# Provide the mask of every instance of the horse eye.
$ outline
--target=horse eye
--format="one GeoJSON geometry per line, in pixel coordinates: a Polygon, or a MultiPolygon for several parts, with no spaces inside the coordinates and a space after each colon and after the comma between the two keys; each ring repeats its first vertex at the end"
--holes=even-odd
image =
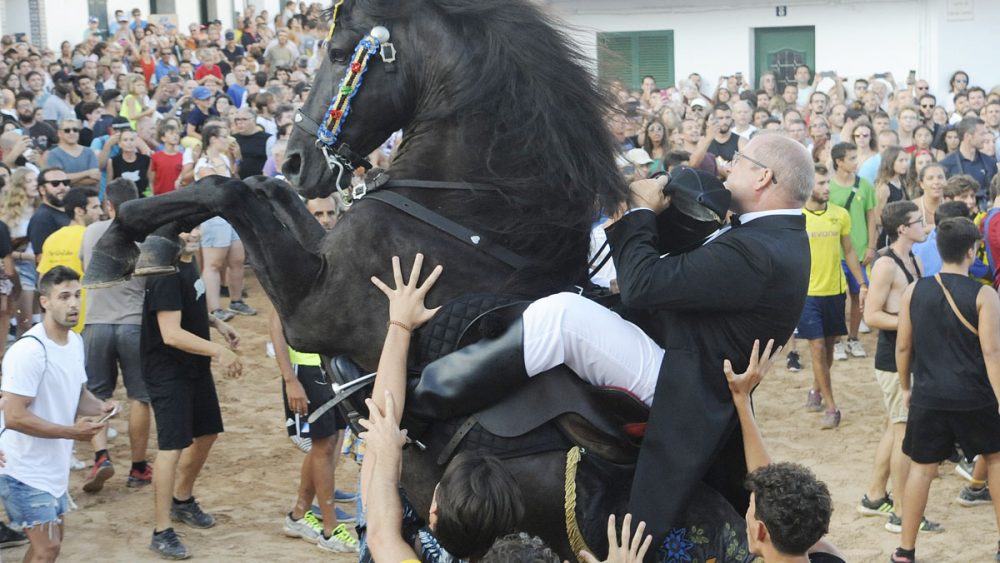
{"type": "Polygon", "coordinates": [[[336,63],[346,63],[349,59],[350,54],[346,51],[338,49],[331,49],[329,53],[330,58],[331,62],[336,63]]]}

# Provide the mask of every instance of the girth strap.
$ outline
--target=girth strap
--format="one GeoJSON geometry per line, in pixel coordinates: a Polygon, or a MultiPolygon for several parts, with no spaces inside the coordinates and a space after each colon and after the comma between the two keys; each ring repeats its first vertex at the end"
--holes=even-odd
{"type": "MultiPolygon", "coordinates": [[[[530,265],[529,261],[523,257],[503,247],[491,244],[480,235],[473,231],[401,195],[391,191],[379,190],[365,195],[364,199],[375,199],[391,206],[453,237],[503,263],[515,269],[520,270],[530,265]]],[[[413,181],[406,181],[406,185],[410,186],[413,181]]]]}

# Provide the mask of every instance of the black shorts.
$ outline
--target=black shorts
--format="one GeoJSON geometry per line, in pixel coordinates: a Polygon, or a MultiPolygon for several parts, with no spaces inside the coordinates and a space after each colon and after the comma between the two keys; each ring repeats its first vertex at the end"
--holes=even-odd
{"type": "Polygon", "coordinates": [[[162,372],[143,373],[157,427],[158,449],[163,450],[179,450],[190,446],[195,438],[202,436],[223,433],[223,423],[219,402],[213,379],[210,373],[191,378],[188,374],[166,373],[162,372]]]}
{"type": "Polygon", "coordinates": [[[948,411],[924,408],[911,405],[902,446],[903,452],[915,462],[922,464],[938,463],[949,458],[955,450],[955,443],[959,444],[967,458],[971,460],[976,455],[1000,452],[1000,414],[996,405],[972,411],[948,411]]]}
{"type": "MultiPolygon", "coordinates": [[[[339,431],[347,427],[346,420],[337,407],[329,410],[313,423],[307,423],[308,416],[296,418],[295,414],[289,408],[284,380],[282,378],[282,395],[285,417],[285,424],[289,436],[298,435],[303,438],[320,439],[335,435],[339,431]]],[[[331,385],[325,381],[323,370],[318,366],[293,365],[299,381],[303,387],[309,403],[309,415],[332,399],[334,395],[331,385]]]]}

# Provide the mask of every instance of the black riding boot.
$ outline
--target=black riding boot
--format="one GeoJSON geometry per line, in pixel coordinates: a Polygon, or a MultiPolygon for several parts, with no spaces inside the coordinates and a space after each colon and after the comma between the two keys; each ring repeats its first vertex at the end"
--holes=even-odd
{"type": "Polygon", "coordinates": [[[525,369],[523,353],[523,321],[519,316],[510,325],[505,332],[496,338],[483,340],[467,346],[438,359],[425,367],[419,381],[407,401],[407,411],[414,416],[427,420],[443,420],[477,412],[498,402],[527,382],[528,376],[525,369]]]}

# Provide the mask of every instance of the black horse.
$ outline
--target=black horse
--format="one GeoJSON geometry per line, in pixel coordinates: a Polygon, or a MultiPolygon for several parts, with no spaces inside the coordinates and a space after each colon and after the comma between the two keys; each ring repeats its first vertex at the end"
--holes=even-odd
{"type": "MultiPolygon", "coordinates": [[[[298,195],[283,182],[254,178],[244,181],[211,176],[175,193],[127,203],[96,248],[84,282],[91,286],[119,282],[132,273],[147,275],[170,271],[179,250],[175,236],[216,215],[224,217],[239,232],[257,276],[281,318],[289,345],[301,350],[351,358],[365,370],[375,370],[387,321],[384,298],[368,280],[373,274],[388,279],[390,258],[423,252],[429,263],[445,264],[445,273],[428,297],[430,307],[469,294],[500,294],[531,298],[562,290],[585,281],[590,227],[603,211],[618,209],[628,190],[615,165],[613,141],[603,122],[610,108],[591,75],[585,58],[539,6],[527,0],[346,0],[331,14],[335,28],[309,98],[297,117],[282,170],[303,197],[316,197],[350,189],[350,174],[397,129],[405,132],[388,171],[370,179],[334,230],[327,234],[307,212],[298,195]],[[356,85],[346,96],[343,82],[356,85]],[[368,40],[369,56],[358,46],[368,40]],[[140,256],[134,241],[145,241],[140,256]]],[[[572,554],[563,519],[566,451],[510,460],[531,499],[528,528],[554,545],[565,556],[572,554]]],[[[404,481],[418,510],[427,512],[431,491],[443,468],[426,456],[411,456],[404,481]]],[[[584,533],[593,546],[603,545],[603,525],[584,533]]],[[[594,506],[594,520],[602,523],[610,507],[594,506]]]]}

